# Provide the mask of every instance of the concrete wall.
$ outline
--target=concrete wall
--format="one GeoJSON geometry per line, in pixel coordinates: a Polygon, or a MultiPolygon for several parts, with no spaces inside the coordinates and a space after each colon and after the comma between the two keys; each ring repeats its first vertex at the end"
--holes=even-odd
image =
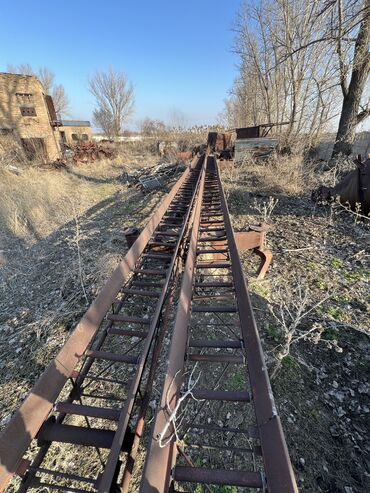
{"type": "Polygon", "coordinates": [[[46,152],[46,159],[50,160],[54,160],[60,157],[59,131],[51,126],[48,110],[45,102],[43,86],[35,76],[29,76],[13,74],[0,73],[0,131],[3,133],[10,132],[14,135],[16,139],[42,139],[46,152]],[[35,112],[35,116],[22,115],[22,110],[31,113],[35,112]]]}
{"type": "MultiPolygon", "coordinates": [[[[142,135],[136,135],[134,136],[121,136],[115,137],[114,141],[119,142],[138,142],[146,140],[154,140],[152,141],[159,140],[154,138],[141,136],[142,135]]],[[[106,140],[108,138],[104,135],[98,134],[93,135],[93,140],[96,141],[106,140]]]]}

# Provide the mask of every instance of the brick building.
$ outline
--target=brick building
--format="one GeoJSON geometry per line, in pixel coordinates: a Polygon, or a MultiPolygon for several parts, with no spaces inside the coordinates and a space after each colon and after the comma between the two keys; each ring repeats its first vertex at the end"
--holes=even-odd
{"type": "Polygon", "coordinates": [[[89,121],[68,120],[62,120],[61,123],[62,124],[59,128],[61,138],[61,142],[69,146],[72,146],[81,141],[92,141],[92,134],[91,125],[89,121]]]}
{"type": "Polygon", "coordinates": [[[34,76],[16,74],[0,73],[0,134],[11,134],[22,144],[27,156],[31,160],[36,157],[45,160],[56,160],[61,154],[60,141],[57,118],[51,97],[45,94],[41,82],[34,76]]]}
{"type": "Polygon", "coordinates": [[[66,145],[71,146],[82,140],[91,140],[92,136],[90,122],[84,121],[60,121],[57,116],[51,96],[46,94],[40,81],[35,76],[5,73],[0,73],[0,134],[6,134],[11,136],[22,145],[28,160],[52,161],[61,157],[66,145]]]}

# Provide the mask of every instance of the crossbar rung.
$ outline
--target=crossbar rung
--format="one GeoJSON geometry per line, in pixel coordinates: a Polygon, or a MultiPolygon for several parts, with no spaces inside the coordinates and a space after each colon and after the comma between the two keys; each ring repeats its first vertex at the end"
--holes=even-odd
{"type": "Polygon", "coordinates": [[[119,420],[120,413],[120,409],[114,409],[102,408],[94,406],[82,405],[66,402],[58,402],[55,406],[55,411],[62,413],[84,416],[115,421],[119,420]]]}
{"type": "Polygon", "coordinates": [[[85,356],[90,357],[95,359],[99,359],[117,362],[124,363],[133,364],[137,364],[139,358],[136,354],[136,356],[128,355],[122,355],[115,353],[107,352],[103,351],[87,350],[85,352],[85,356]]]}
{"type": "Polygon", "coordinates": [[[149,332],[145,331],[135,330],[124,329],[115,327],[111,327],[108,329],[108,333],[112,335],[124,336],[129,337],[133,337],[146,338],[149,332]]]}
{"type": "Polygon", "coordinates": [[[191,361],[201,362],[216,363],[225,363],[238,364],[242,364],[246,361],[243,356],[237,356],[225,354],[188,354],[188,360],[191,361]]]}
{"type": "Polygon", "coordinates": [[[237,307],[233,306],[228,306],[216,305],[212,306],[208,305],[193,305],[192,307],[192,311],[195,312],[219,312],[232,313],[236,313],[237,311],[237,307]]]}
{"type": "Polygon", "coordinates": [[[173,474],[175,481],[182,482],[186,482],[206,484],[223,485],[227,485],[240,487],[259,488],[263,488],[264,484],[261,473],[252,471],[238,471],[210,469],[185,466],[180,466],[176,465],[174,469],[173,474]]]}
{"type": "Polygon", "coordinates": [[[120,314],[107,314],[107,319],[112,321],[119,322],[125,322],[129,323],[142,324],[149,325],[150,323],[150,319],[146,318],[137,317],[133,316],[129,316],[120,314]]]}

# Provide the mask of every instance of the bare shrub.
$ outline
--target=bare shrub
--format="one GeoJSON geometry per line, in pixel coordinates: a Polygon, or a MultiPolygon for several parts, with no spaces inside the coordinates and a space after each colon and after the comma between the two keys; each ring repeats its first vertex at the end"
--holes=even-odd
{"type": "Polygon", "coordinates": [[[150,137],[157,139],[163,139],[167,135],[168,131],[166,124],[162,121],[157,119],[152,119],[146,116],[140,123],[140,131],[143,136],[150,137]]]}
{"type": "Polygon", "coordinates": [[[302,278],[297,278],[294,286],[286,284],[278,286],[275,290],[275,294],[276,302],[275,306],[269,305],[270,311],[278,325],[280,332],[280,343],[273,351],[273,355],[276,362],[271,374],[271,378],[274,378],[281,367],[284,359],[290,355],[291,347],[295,344],[302,340],[309,341],[316,345],[319,341],[326,342],[330,347],[334,347],[339,351],[341,351],[336,341],[325,340],[322,336],[325,329],[324,325],[316,321],[313,316],[315,311],[322,305],[335,295],[334,290],[326,292],[324,296],[317,297],[311,288],[307,280],[302,278]]]}
{"type": "Polygon", "coordinates": [[[260,192],[275,193],[284,193],[288,195],[299,195],[311,190],[318,182],[316,173],[317,165],[313,162],[304,159],[303,155],[299,154],[286,155],[272,154],[267,160],[261,161],[250,161],[245,166],[249,173],[253,174],[258,182],[258,188],[260,192]]]}
{"type": "Polygon", "coordinates": [[[356,202],[354,211],[348,201],[342,205],[338,196],[335,201],[330,204],[331,209],[330,218],[332,223],[335,216],[336,217],[343,213],[349,214],[353,217],[355,226],[359,224],[363,221],[366,221],[368,225],[370,220],[370,215],[366,215],[362,213],[362,206],[360,202],[356,202]]]}
{"type": "Polygon", "coordinates": [[[278,199],[271,196],[266,200],[259,200],[255,197],[253,200],[252,208],[258,212],[261,216],[264,222],[269,222],[270,219],[274,210],[277,205],[278,201],[278,199]]]}

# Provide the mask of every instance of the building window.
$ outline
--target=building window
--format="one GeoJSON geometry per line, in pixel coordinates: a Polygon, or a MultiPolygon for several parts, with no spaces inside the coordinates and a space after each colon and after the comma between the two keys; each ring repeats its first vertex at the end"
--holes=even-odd
{"type": "Polygon", "coordinates": [[[72,139],[72,140],[77,141],[79,140],[78,135],[74,133],[71,135],[72,139]]]}
{"type": "Polygon", "coordinates": [[[86,134],[81,134],[81,140],[83,141],[87,141],[88,139],[88,135],[86,134]]]}
{"type": "Polygon", "coordinates": [[[31,106],[21,106],[20,108],[21,114],[22,116],[29,117],[29,116],[32,117],[37,116],[36,112],[35,107],[31,106]]]}
{"type": "Polygon", "coordinates": [[[13,129],[5,128],[0,128],[0,135],[8,135],[13,132],[13,129]]]}
{"type": "Polygon", "coordinates": [[[33,102],[33,95],[30,93],[16,93],[17,100],[20,105],[27,105],[33,102]]]}

